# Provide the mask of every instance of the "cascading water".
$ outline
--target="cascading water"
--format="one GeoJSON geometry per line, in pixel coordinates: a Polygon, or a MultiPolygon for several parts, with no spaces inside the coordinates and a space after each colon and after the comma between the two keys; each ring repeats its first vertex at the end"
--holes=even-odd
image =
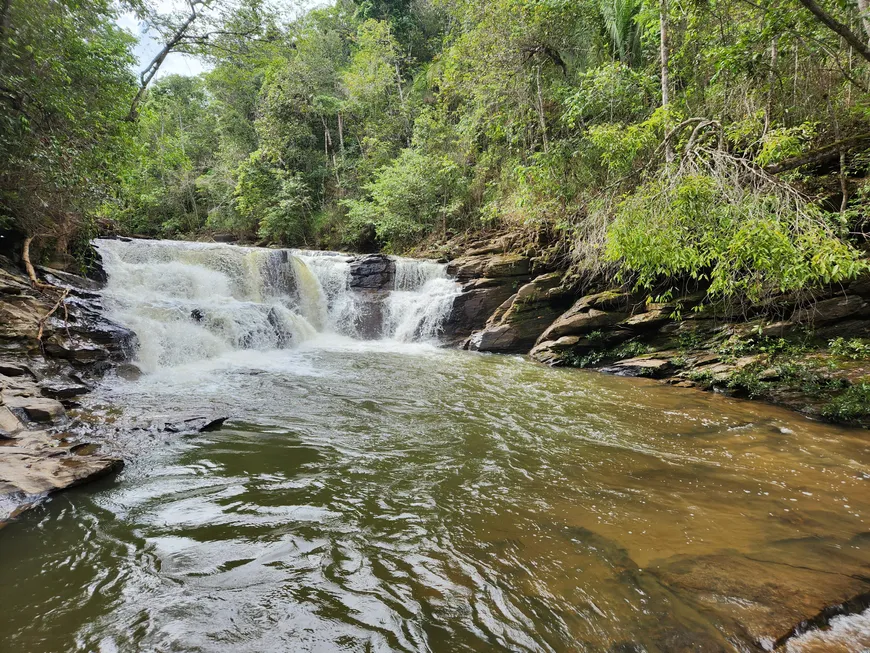
{"type": "Polygon", "coordinates": [[[431,339],[437,337],[443,323],[450,311],[456,294],[456,283],[448,277],[444,266],[434,262],[400,258],[395,261],[395,289],[386,300],[384,332],[390,337],[404,341],[419,339],[431,339]]]}
{"type": "MultiPolygon", "coordinates": [[[[275,250],[216,244],[147,241],[98,240],[97,245],[109,278],[105,294],[107,310],[120,322],[135,330],[140,340],[139,363],[148,371],[215,357],[234,350],[286,348],[327,333],[358,338],[361,305],[372,298],[352,287],[351,257],[335,253],[298,250],[275,250]]],[[[429,261],[396,259],[394,281],[384,297],[375,298],[382,303],[380,336],[403,341],[431,341],[436,339],[459,291],[459,285],[447,277],[445,266],[429,261]]]]}

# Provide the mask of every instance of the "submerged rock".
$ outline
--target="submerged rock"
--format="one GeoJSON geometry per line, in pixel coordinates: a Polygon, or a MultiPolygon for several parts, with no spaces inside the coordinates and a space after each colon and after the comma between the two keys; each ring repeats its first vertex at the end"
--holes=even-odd
{"type": "Polygon", "coordinates": [[[807,541],[793,541],[783,545],[795,550],[774,549],[744,554],[731,551],[695,557],[680,556],[653,563],[647,570],[669,587],[684,594],[720,618],[740,624],[762,650],[771,650],[784,642],[796,627],[813,619],[828,607],[840,605],[870,590],[870,579],[855,573],[855,561],[849,559],[849,543],[828,542],[813,538],[807,541]]]}

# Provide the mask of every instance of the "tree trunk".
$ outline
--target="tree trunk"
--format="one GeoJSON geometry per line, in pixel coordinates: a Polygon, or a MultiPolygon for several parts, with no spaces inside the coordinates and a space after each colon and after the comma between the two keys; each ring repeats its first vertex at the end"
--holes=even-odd
{"type": "Polygon", "coordinates": [[[866,37],[870,40],[870,16],[868,16],[868,10],[870,10],[870,0],[857,0],[857,4],[860,14],[862,24],[866,37]]]}
{"type": "MultiPolygon", "coordinates": [[[[669,52],[668,29],[668,5],[667,0],[660,0],[660,53],[662,107],[667,109],[669,105],[669,52]]],[[[674,160],[674,151],[669,139],[665,145],[665,151],[666,161],[670,163],[674,160]]]]}
{"type": "Polygon", "coordinates": [[[774,38],[771,43],[770,52],[770,70],[768,76],[768,82],[767,97],[765,115],[765,119],[764,134],[766,134],[770,126],[772,109],[773,108],[774,88],[776,80],[776,67],[778,59],[777,40],[774,38]]]}
{"type": "Polygon", "coordinates": [[[822,23],[831,30],[843,37],[846,42],[867,61],[870,61],[870,49],[867,42],[854,33],[848,26],[839,21],[823,9],[813,0],[797,0],[807,9],[822,23]]]}
{"type": "Polygon", "coordinates": [[[548,152],[549,147],[546,120],[544,112],[541,78],[541,66],[539,62],[536,71],[537,99],[537,106],[540,126],[542,137],[543,147],[544,153],[548,152]]]}

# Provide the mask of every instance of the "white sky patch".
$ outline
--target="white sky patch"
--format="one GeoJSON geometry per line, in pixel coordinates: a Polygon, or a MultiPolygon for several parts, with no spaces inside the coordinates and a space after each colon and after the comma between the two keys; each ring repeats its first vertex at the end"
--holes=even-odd
{"type": "MultiPolygon", "coordinates": [[[[117,24],[138,38],[139,42],[133,50],[137,60],[136,72],[137,76],[147,66],[160,51],[164,44],[158,34],[139,21],[133,12],[125,12],[117,18],[117,24]]],[[[157,79],[172,74],[194,76],[211,69],[211,64],[199,58],[190,55],[178,53],[170,53],[164,61],[155,77],[157,79]]],[[[286,19],[290,19],[316,7],[323,7],[331,4],[331,0],[278,0],[275,4],[286,19]]],[[[169,14],[175,12],[188,13],[188,3],[184,0],[159,0],[152,4],[159,14],[169,14]]]]}
{"type": "MultiPolygon", "coordinates": [[[[158,34],[139,21],[133,12],[124,12],[116,21],[118,25],[138,38],[139,42],[134,49],[134,55],[137,59],[136,72],[137,76],[153,59],[162,50],[163,44],[158,34]]],[[[194,76],[210,69],[209,65],[197,58],[189,55],[178,53],[170,53],[161,66],[155,78],[156,79],[172,74],[194,76]]],[[[184,8],[184,3],[173,2],[169,0],[162,0],[156,4],[159,13],[170,13],[173,9],[184,8]]]]}

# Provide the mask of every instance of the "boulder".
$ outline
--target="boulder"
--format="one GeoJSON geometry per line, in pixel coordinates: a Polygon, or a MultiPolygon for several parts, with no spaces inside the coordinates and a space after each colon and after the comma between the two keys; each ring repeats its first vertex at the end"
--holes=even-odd
{"type": "Polygon", "coordinates": [[[475,279],[464,284],[462,293],[455,299],[449,316],[445,321],[443,334],[446,339],[455,343],[461,342],[473,332],[482,329],[493,312],[510,297],[516,292],[513,279],[475,279]]]}
{"type": "Polygon", "coordinates": [[[14,435],[25,428],[17,416],[5,405],[0,405],[0,430],[10,435],[14,435]]]}
{"type": "Polygon", "coordinates": [[[613,326],[625,319],[626,313],[611,313],[588,307],[576,305],[562,315],[545,330],[539,338],[538,342],[544,342],[550,340],[555,340],[568,335],[584,335],[601,328],[613,326]]]}
{"type": "Polygon", "coordinates": [[[563,336],[572,335],[582,335],[601,328],[613,326],[629,317],[631,313],[630,306],[637,298],[629,293],[611,290],[582,297],[548,327],[538,339],[538,343],[557,340],[563,336]]]}
{"type": "Polygon", "coordinates": [[[565,353],[573,350],[577,347],[581,340],[580,336],[565,336],[553,341],[548,341],[540,343],[533,348],[529,354],[532,359],[545,364],[553,366],[561,364],[563,360],[565,353]]]}
{"type": "Polygon", "coordinates": [[[38,383],[39,389],[44,396],[54,399],[70,399],[90,392],[91,388],[86,385],[70,380],[60,379],[58,380],[44,380],[38,383]]]}
{"type": "Polygon", "coordinates": [[[350,264],[350,288],[385,290],[392,288],[395,277],[395,263],[390,257],[380,254],[370,254],[352,260],[350,264]]]}
{"type": "Polygon", "coordinates": [[[4,390],[2,397],[4,405],[11,410],[17,409],[22,410],[31,421],[44,423],[57,421],[65,416],[65,410],[62,404],[57,400],[45,397],[22,396],[9,394],[4,390]]]}

